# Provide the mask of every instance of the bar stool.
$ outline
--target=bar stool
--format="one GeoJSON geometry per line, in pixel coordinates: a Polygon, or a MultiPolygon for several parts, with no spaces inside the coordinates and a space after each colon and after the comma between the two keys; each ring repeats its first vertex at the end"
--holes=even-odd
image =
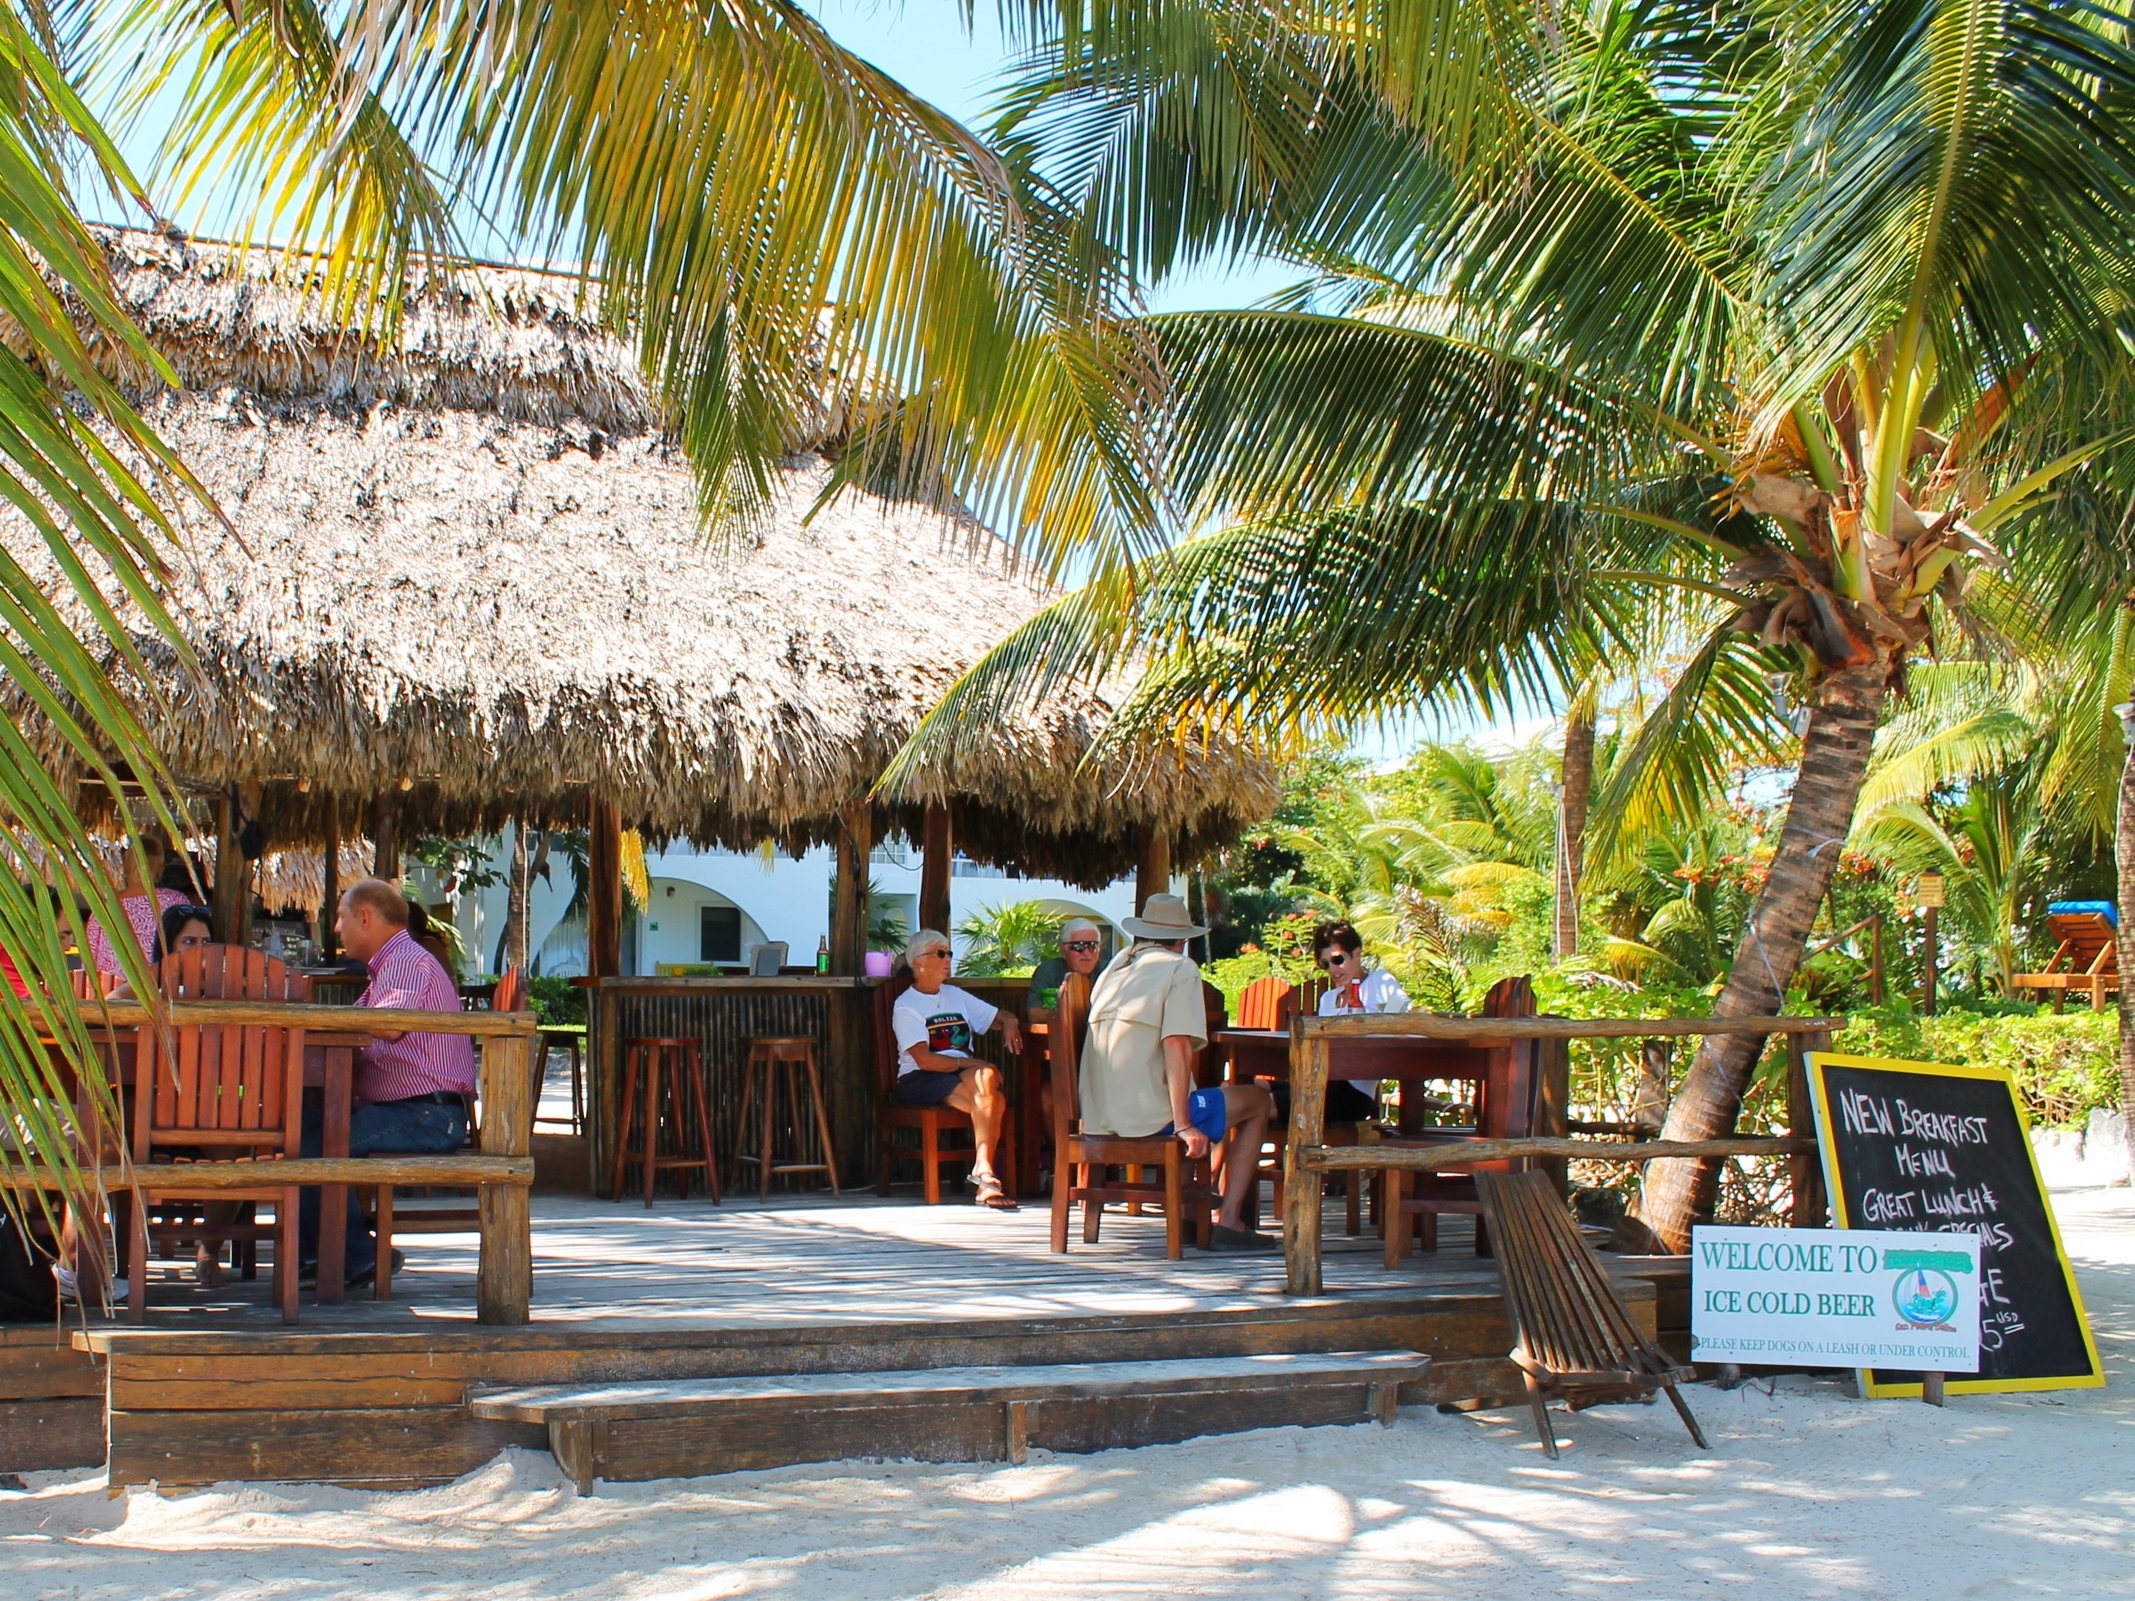
{"type": "Polygon", "coordinates": [[[816,1040],[808,1037],[758,1037],[745,1040],[744,1092],[740,1121],[744,1139],[750,1123],[750,1111],[762,1079],[759,1137],[754,1154],[736,1154],[736,1162],[756,1165],[759,1170],[759,1199],[767,1199],[771,1176],[780,1173],[823,1171],[835,1196],[840,1194],[832,1138],[821,1092],[816,1040]],[[794,1081],[796,1069],[804,1069],[822,1149],[822,1162],[775,1161],[773,1156],[774,1104],[777,1084],[784,1079],[788,1111],[793,1123],[795,1147],[799,1142],[798,1087],[794,1081]]]}
{"type": "Polygon", "coordinates": [[[710,1131],[700,1041],[692,1037],[632,1037],[625,1040],[625,1071],[613,1160],[615,1201],[620,1202],[628,1165],[641,1167],[645,1206],[652,1207],[657,1171],[674,1168],[682,1173],[682,1196],[689,1194],[688,1170],[703,1169],[714,1204],[723,1201],[710,1131]],[[675,1154],[659,1155],[659,1137],[663,1119],[672,1133],[675,1154]],[[641,1147],[633,1154],[630,1138],[634,1122],[641,1131],[641,1147]],[[689,1155],[692,1122],[702,1155],[689,1155]]]}

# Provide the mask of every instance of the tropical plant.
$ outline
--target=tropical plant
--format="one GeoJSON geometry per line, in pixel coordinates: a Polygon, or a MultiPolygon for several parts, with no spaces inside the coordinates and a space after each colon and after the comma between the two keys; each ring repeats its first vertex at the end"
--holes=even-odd
{"type": "Polygon", "coordinates": [[[1034,901],[982,907],[960,923],[955,931],[965,942],[959,965],[962,972],[980,976],[1025,975],[1042,962],[1059,955],[1059,935],[1066,918],[1034,901]]]}
{"type": "MultiPolygon", "coordinates": [[[[0,351],[0,490],[16,514],[21,543],[0,543],[0,673],[19,710],[0,721],[0,949],[19,978],[0,987],[0,1167],[11,1171],[30,1156],[47,1170],[49,1187],[29,1191],[48,1214],[55,1197],[87,1202],[94,1190],[77,1163],[70,1081],[100,1118],[116,1113],[82,1009],[74,1000],[67,950],[85,945],[87,917],[123,929],[119,895],[76,811],[77,786],[100,786],[113,797],[146,787],[136,821],[155,821],[184,838],[166,769],[98,658],[141,669],[133,635],[118,613],[129,606],[185,660],[184,648],[157,599],[167,497],[199,495],[198,485],[99,368],[92,346],[123,353],[143,371],[174,382],[169,364],[150,348],[115,298],[101,250],[78,218],[66,175],[77,160],[119,193],[138,199],[142,190],[50,55],[41,11],[6,0],[0,17],[0,302],[11,331],[0,351]]],[[[114,941],[135,994],[156,994],[143,954],[124,939],[114,941]]],[[[24,1192],[9,1187],[4,1204],[24,1207],[24,1192]]]]}
{"type": "MultiPolygon", "coordinates": [[[[1329,11],[1206,1],[1033,17],[1033,62],[1002,127],[1138,268],[1156,273],[1239,248],[1277,248],[1320,271],[1319,284],[1284,307],[1152,320],[1173,384],[1164,480],[1183,529],[1214,528],[1142,563],[1110,565],[995,651],[933,715],[912,752],[949,746],[995,705],[1145,654],[1156,662],[1113,730],[1331,727],[1436,693],[1491,706],[1573,682],[1583,643],[1627,632],[1626,614],[1671,591],[1717,600],[1718,623],[1676,692],[1689,701],[1725,667],[1741,682],[1777,673],[1805,719],[1788,817],[1714,1013],[1766,1015],[1781,1005],[1848,830],[1877,723],[1910,658],[1961,622],[1969,567],[1998,560],[1991,537],[2046,503],[2058,478],[2126,437],[2110,378],[2126,366],[2127,211],[2135,196],[2135,62],[2119,12],[2018,0],[1881,0],[1868,6],[1605,4],[1574,14],[1489,4],[1329,11]]],[[[1730,1129],[1761,1046],[1740,1035],[1702,1049],[1669,1113],[1670,1138],[1705,1138],[1730,1129]]],[[[1676,1249],[1714,1197],[1715,1164],[1659,1164],[1648,1177],[1647,1221],[1676,1249]]]]}

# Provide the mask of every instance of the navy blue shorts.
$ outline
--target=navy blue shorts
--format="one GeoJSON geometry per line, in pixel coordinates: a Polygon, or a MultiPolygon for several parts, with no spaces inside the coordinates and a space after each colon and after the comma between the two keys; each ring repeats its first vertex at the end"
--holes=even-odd
{"type": "MultiPolygon", "coordinates": [[[[1204,1134],[1213,1143],[1220,1143],[1226,1135],[1228,1122],[1224,1091],[1219,1087],[1191,1091],[1189,1098],[1189,1119],[1193,1127],[1204,1134]]],[[[1157,1134],[1170,1135],[1175,1133],[1175,1126],[1168,1122],[1157,1134]]]]}
{"type": "Polygon", "coordinates": [[[921,1069],[899,1075],[895,1088],[895,1099],[903,1105],[937,1105],[943,1103],[962,1081],[962,1073],[921,1069]]]}

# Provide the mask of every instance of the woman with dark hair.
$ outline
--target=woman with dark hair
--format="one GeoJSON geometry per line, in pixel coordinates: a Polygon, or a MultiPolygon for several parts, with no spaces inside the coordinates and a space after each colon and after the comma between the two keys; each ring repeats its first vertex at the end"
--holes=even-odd
{"type": "MultiPolygon", "coordinates": [[[[1393,975],[1384,969],[1364,966],[1361,937],[1347,920],[1326,920],[1315,926],[1313,946],[1317,963],[1331,981],[1317,1004],[1320,1016],[1368,1013],[1401,1013],[1410,1010],[1409,998],[1393,975]]],[[[1326,1116],[1330,1121],[1363,1122],[1377,1117],[1379,1083],[1371,1080],[1333,1081],[1328,1086],[1326,1116]]]]}
{"type": "Polygon", "coordinates": [[[210,907],[191,904],[177,904],[164,909],[154,957],[159,964],[165,957],[203,946],[216,943],[210,907]]]}

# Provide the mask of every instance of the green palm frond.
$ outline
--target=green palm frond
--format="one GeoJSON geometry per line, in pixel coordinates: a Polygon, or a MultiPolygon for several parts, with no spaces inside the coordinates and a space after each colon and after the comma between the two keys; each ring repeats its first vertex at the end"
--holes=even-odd
{"type": "MultiPolygon", "coordinates": [[[[0,1096],[15,1137],[0,1142],[0,1162],[12,1166],[32,1151],[71,1197],[85,1196],[91,1183],[79,1169],[68,1083],[75,1078],[98,1116],[114,1116],[110,1088],[73,992],[64,947],[85,942],[85,912],[109,927],[125,926],[117,892],[74,809],[73,782],[89,779],[119,794],[121,769],[147,791],[149,808],[173,827],[168,773],[100,660],[109,656],[129,678],[142,670],[134,630],[117,612],[126,605],[185,662],[190,659],[159,601],[166,497],[204,493],[98,368],[76,319],[172,383],[175,376],[118,307],[100,249],[79,218],[63,180],[62,142],[73,142],[117,192],[138,197],[140,187],[16,8],[0,5],[0,306],[17,331],[0,353],[0,492],[17,516],[16,541],[0,543],[0,672],[20,713],[0,722],[0,940],[30,992],[25,999],[0,982],[0,1096]],[[49,564],[32,571],[33,551],[49,564]]],[[[116,941],[136,992],[153,993],[143,954],[116,941]]]]}
{"type": "Polygon", "coordinates": [[[1594,795],[1587,834],[1592,859],[1600,863],[1667,821],[1690,822],[1716,804],[1745,766],[1773,763],[1791,735],[1775,701],[1772,680],[1776,664],[1771,654],[1751,640],[1724,627],[1712,630],[1672,678],[1665,692],[1622,738],[1613,763],[1594,795]]]}
{"type": "Polygon", "coordinates": [[[893,483],[900,493],[969,512],[1053,556],[1080,540],[1141,549],[1160,520],[1147,428],[1161,373],[1144,340],[1119,317],[1122,290],[1112,254],[966,129],[836,43],[808,11],[776,0],[719,5],[658,0],[357,0],[336,10],[297,0],[247,7],[134,0],[124,26],[92,32],[93,63],[106,79],[133,71],[131,98],[176,105],[162,159],[183,190],[214,189],[292,250],[323,252],[321,283],[389,328],[406,271],[449,267],[457,223],[478,216],[517,253],[576,261],[595,311],[634,344],[697,475],[707,521],[726,528],[766,510],[784,458],[803,440],[843,457],[838,485],[893,483]]]}

